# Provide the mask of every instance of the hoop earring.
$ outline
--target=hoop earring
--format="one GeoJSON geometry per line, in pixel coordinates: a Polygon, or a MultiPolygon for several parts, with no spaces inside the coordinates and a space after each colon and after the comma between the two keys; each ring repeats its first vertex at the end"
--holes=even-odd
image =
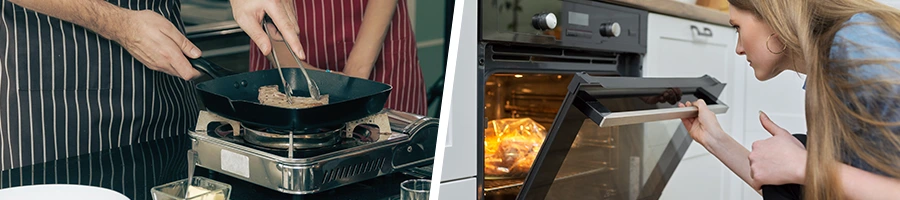
{"type": "Polygon", "coordinates": [[[776,34],[774,33],[767,37],[767,39],[765,45],[767,50],[771,53],[775,54],[779,54],[783,53],[786,49],[786,45],[784,45],[782,50],[781,51],[776,53],[777,52],[772,51],[769,46],[769,40],[772,39],[770,38],[776,34]]]}

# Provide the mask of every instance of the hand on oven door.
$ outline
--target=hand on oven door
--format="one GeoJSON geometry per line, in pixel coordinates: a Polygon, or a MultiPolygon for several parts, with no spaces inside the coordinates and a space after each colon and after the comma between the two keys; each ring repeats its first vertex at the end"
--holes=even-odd
{"type": "Polygon", "coordinates": [[[648,104],[667,103],[674,105],[680,101],[682,96],[682,92],[681,92],[680,88],[670,88],[661,94],[657,96],[650,96],[640,97],[644,102],[648,104]]]}
{"type": "Polygon", "coordinates": [[[299,37],[300,28],[297,21],[297,17],[294,0],[231,0],[231,6],[233,10],[234,19],[253,41],[264,55],[269,55],[274,45],[263,29],[261,24],[263,17],[267,15],[271,18],[284,42],[286,42],[292,47],[292,51],[296,53],[299,59],[306,60],[306,55],[300,42],[299,37]]]}
{"type": "Polygon", "coordinates": [[[702,99],[695,102],[678,103],[678,107],[688,107],[692,106],[698,108],[699,112],[697,117],[689,118],[683,118],[682,121],[693,140],[708,148],[709,144],[717,142],[720,138],[729,137],[722,128],[714,112],[709,109],[704,101],[702,99]]]}

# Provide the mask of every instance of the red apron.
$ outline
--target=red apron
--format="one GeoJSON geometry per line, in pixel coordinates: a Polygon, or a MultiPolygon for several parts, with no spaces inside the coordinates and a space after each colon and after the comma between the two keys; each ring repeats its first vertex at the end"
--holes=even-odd
{"type": "MultiPolygon", "coordinates": [[[[365,9],[369,0],[298,1],[296,3],[298,15],[298,23],[301,30],[300,35],[300,40],[307,55],[307,62],[319,68],[335,71],[342,71],[355,42],[356,36],[362,23],[365,9]]],[[[386,106],[390,109],[422,115],[426,115],[427,109],[425,86],[417,56],[415,37],[409,20],[406,1],[400,0],[398,4],[382,48],[369,79],[391,85],[393,88],[386,106]]],[[[250,57],[250,71],[270,69],[271,67],[268,61],[259,51],[255,44],[251,44],[250,57]]]]}

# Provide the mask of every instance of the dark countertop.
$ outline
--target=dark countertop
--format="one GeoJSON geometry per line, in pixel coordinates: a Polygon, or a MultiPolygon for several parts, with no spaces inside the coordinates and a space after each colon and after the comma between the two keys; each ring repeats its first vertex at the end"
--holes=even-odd
{"type": "MultiPolygon", "coordinates": [[[[149,191],[153,187],[186,178],[187,174],[186,152],[190,147],[190,138],[186,134],[165,139],[156,140],[94,153],[85,154],[80,156],[12,169],[0,172],[0,188],[40,184],[70,184],[89,185],[112,189],[124,194],[134,200],[152,199],[149,191]]],[[[211,171],[198,166],[195,171],[195,176],[203,176],[232,185],[231,199],[397,199],[400,191],[400,183],[405,180],[421,178],[404,173],[397,173],[342,187],[310,195],[289,195],[211,171]]]]}
{"type": "Polygon", "coordinates": [[[728,13],[696,5],[688,4],[670,0],[599,0],[601,1],[626,6],[649,11],[649,12],[663,14],[692,20],[726,26],[730,26],[728,13]]]}

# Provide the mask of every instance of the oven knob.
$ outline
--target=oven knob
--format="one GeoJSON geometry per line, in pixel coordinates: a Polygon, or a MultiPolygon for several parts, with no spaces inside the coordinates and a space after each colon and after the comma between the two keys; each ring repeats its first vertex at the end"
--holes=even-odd
{"type": "Polygon", "coordinates": [[[554,13],[540,13],[535,15],[534,15],[532,19],[532,23],[533,27],[539,30],[546,30],[555,29],[557,24],[557,19],[554,13]]]}
{"type": "Polygon", "coordinates": [[[602,36],[607,37],[617,37],[621,34],[621,29],[620,25],[616,22],[611,22],[613,23],[607,23],[601,24],[600,29],[599,31],[602,36]]]}

